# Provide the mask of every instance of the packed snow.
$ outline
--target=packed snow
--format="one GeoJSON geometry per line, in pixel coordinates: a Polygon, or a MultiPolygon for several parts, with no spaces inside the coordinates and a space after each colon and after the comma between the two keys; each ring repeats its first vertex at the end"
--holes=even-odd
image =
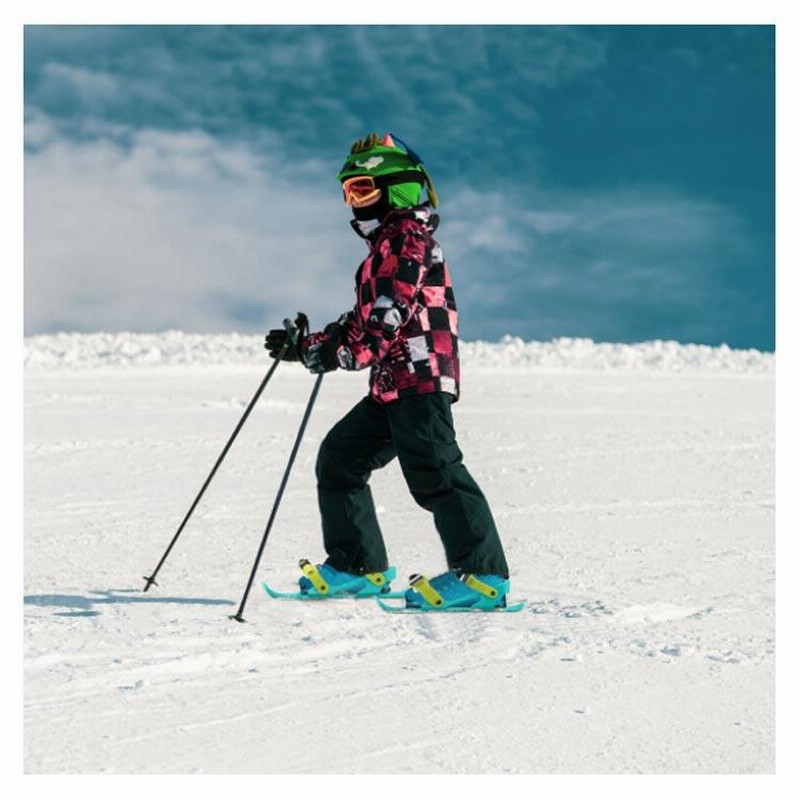
{"type": "MultiPolygon", "coordinates": [[[[24,342],[24,768],[27,773],[257,774],[606,773],[773,773],[775,766],[775,481],[774,354],[667,342],[600,344],[583,340],[462,342],[463,395],[453,412],[466,464],[485,491],[497,520],[512,570],[512,599],[526,602],[520,614],[387,615],[371,601],[342,600],[308,603],[269,599],[259,581],[288,589],[297,581],[299,557],[322,560],[313,467],[323,435],[366,391],[366,374],[326,374],[240,624],[228,618],[237,611],[314,380],[299,364],[280,365],[148,593],[144,586],[270,365],[259,336],[167,334],[65,334],[31,337],[24,342]]],[[[413,571],[434,575],[445,566],[431,518],[413,503],[394,463],[373,475],[372,486],[399,588],[413,571]]]]}

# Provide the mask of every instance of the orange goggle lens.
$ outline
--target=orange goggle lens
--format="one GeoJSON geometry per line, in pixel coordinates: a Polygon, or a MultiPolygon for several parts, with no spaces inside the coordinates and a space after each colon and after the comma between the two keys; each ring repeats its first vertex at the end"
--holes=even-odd
{"type": "Polygon", "coordinates": [[[381,193],[381,189],[376,185],[373,177],[369,176],[357,176],[345,180],[342,184],[345,203],[349,206],[357,208],[367,206],[377,201],[381,193]]]}

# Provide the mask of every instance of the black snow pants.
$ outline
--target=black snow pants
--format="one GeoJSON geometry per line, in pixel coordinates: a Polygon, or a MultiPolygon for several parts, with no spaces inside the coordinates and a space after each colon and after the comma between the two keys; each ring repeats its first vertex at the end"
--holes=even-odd
{"type": "Polygon", "coordinates": [[[384,466],[397,457],[408,488],[418,505],[433,513],[434,522],[444,548],[448,568],[472,573],[510,575],[500,539],[486,499],[462,462],[462,454],[456,441],[451,409],[452,395],[438,392],[402,398],[384,405],[367,396],[332,428],[321,444],[316,465],[318,496],[327,561],[333,568],[359,574],[385,570],[389,564],[368,481],[373,471],[384,466]]]}

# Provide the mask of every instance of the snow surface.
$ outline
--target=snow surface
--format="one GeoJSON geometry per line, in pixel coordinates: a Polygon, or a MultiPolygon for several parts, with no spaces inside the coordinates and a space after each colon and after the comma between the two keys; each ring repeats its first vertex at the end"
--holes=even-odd
{"type": "MultiPolygon", "coordinates": [[[[662,342],[601,345],[586,341],[463,343],[463,398],[453,409],[464,460],[489,497],[512,567],[512,594],[527,603],[521,614],[390,616],[363,600],[305,604],[270,599],[256,586],[248,598],[244,625],[228,619],[238,608],[313,380],[299,365],[281,365],[150,590],[141,591],[270,364],[258,337],[169,334],[57,335],[25,339],[24,439],[24,765],[26,773],[773,773],[775,766],[774,355],[662,342]]],[[[365,393],[365,374],[327,374],[257,576],[281,588],[295,583],[298,558],[322,559],[313,471],[316,450],[327,429],[365,393]]],[[[401,575],[440,572],[445,562],[430,517],[412,502],[393,463],[371,481],[392,560],[401,575]]]]}
{"type": "MultiPolygon", "coordinates": [[[[550,342],[526,341],[508,335],[500,343],[460,342],[462,360],[470,367],[530,367],[564,369],[684,372],[689,371],[719,371],[761,373],[774,372],[774,354],[752,350],[734,350],[725,345],[718,347],[663,341],[653,341],[635,344],[596,343],[589,339],[559,338],[550,342]]],[[[28,337],[24,343],[25,371],[63,367],[94,369],[101,366],[250,365],[263,357],[263,338],[237,334],[209,335],[169,331],[161,334],[90,334],[62,333],[54,335],[28,337]]]]}

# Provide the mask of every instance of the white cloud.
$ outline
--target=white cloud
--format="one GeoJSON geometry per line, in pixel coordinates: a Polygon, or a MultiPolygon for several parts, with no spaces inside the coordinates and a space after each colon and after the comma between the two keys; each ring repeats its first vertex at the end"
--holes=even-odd
{"type": "Polygon", "coordinates": [[[525,249],[525,236],[517,222],[513,205],[508,202],[511,198],[499,192],[482,193],[470,188],[461,188],[453,187],[456,191],[445,201],[446,226],[443,230],[451,244],[451,252],[465,255],[473,251],[523,253],[525,249]]]}
{"type": "Polygon", "coordinates": [[[42,83],[41,91],[59,95],[65,91],[73,91],[86,101],[106,101],[115,99],[122,93],[123,88],[118,77],[108,73],[69,65],[51,61],[43,66],[41,79],[42,83]]]}
{"type": "Polygon", "coordinates": [[[564,231],[574,227],[576,223],[576,215],[574,212],[562,211],[528,211],[523,214],[523,219],[528,222],[534,231],[539,234],[546,235],[564,231]]]}
{"type": "Polygon", "coordinates": [[[25,155],[25,333],[57,329],[150,331],[168,328],[210,331],[259,331],[302,309],[321,325],[352,305],[351,275],[363,252],[349,228],[338,188],[327,173],[320,177],[322,187],[309,181],[307,164],[302,181],[293,181],[278,153],[267,159],[246,145],[221,142],[201,131],[165,132],[145,130],[131,135],[130,147],[106,138],[80,143],[50,137],[47,118],[34,114],[31,121],[41,147],[25,155]]]}
{"type": "Polygon", "coordinates": [[[724,206],[661,186],[648,186],[572,191],[539,187],[534,189],[482,192],[465,189],[452,195],[439,237],[452,268],[459,301],[466,318],[482,317],[482,325],[495,328],[502,323],[506,330],[546,331],[551,329],[608,331],[607,337],[626,319],[640,320],[655,312],[676,316],[684,326],[712,302],[719,304],[729,290],[721,273],[727,255],[734,259],[748,248],[745,223],[724,206]]]}
{"type": "Polygon", "coordinates": [[[36,108],[25,110],[24,131],[24,139],[26,146],[36,149],[43,147],[57,137],[57,130],[55,122],[49,117],[36,108]]]}
{"type": "MultiPolygon", "coordinates": [[[[59,330],[155,331],[167,328],[214,332],[260,332],[303,309],[319,327],[353,305],[352,276],[366,250],[349,229],[348,216],[328,160],[288,158],[274,134],[267,146],[222,140],[200,130],[165,131],[98,126],[99,137],[76,141],[64,139],[48,117],[32,107],[26,115],[28,144],[25,167],[25,333],[59,330]]],[[[571,330],[569,321],[599,316],[608,326],[623,313],[642,316],[654,302],[662,308],[700,308],[713,292],[718,302],[723,280],[706,257],[745,248],[741,222],[724,207],[659,186],[587,191],[548,190],[538,182],[534,188],[482,191],[455,183],[441,187],[443,224],[437,234],[452,269],[467,338],[524,329],[534,335],[545,324],[571,330]]]]}

